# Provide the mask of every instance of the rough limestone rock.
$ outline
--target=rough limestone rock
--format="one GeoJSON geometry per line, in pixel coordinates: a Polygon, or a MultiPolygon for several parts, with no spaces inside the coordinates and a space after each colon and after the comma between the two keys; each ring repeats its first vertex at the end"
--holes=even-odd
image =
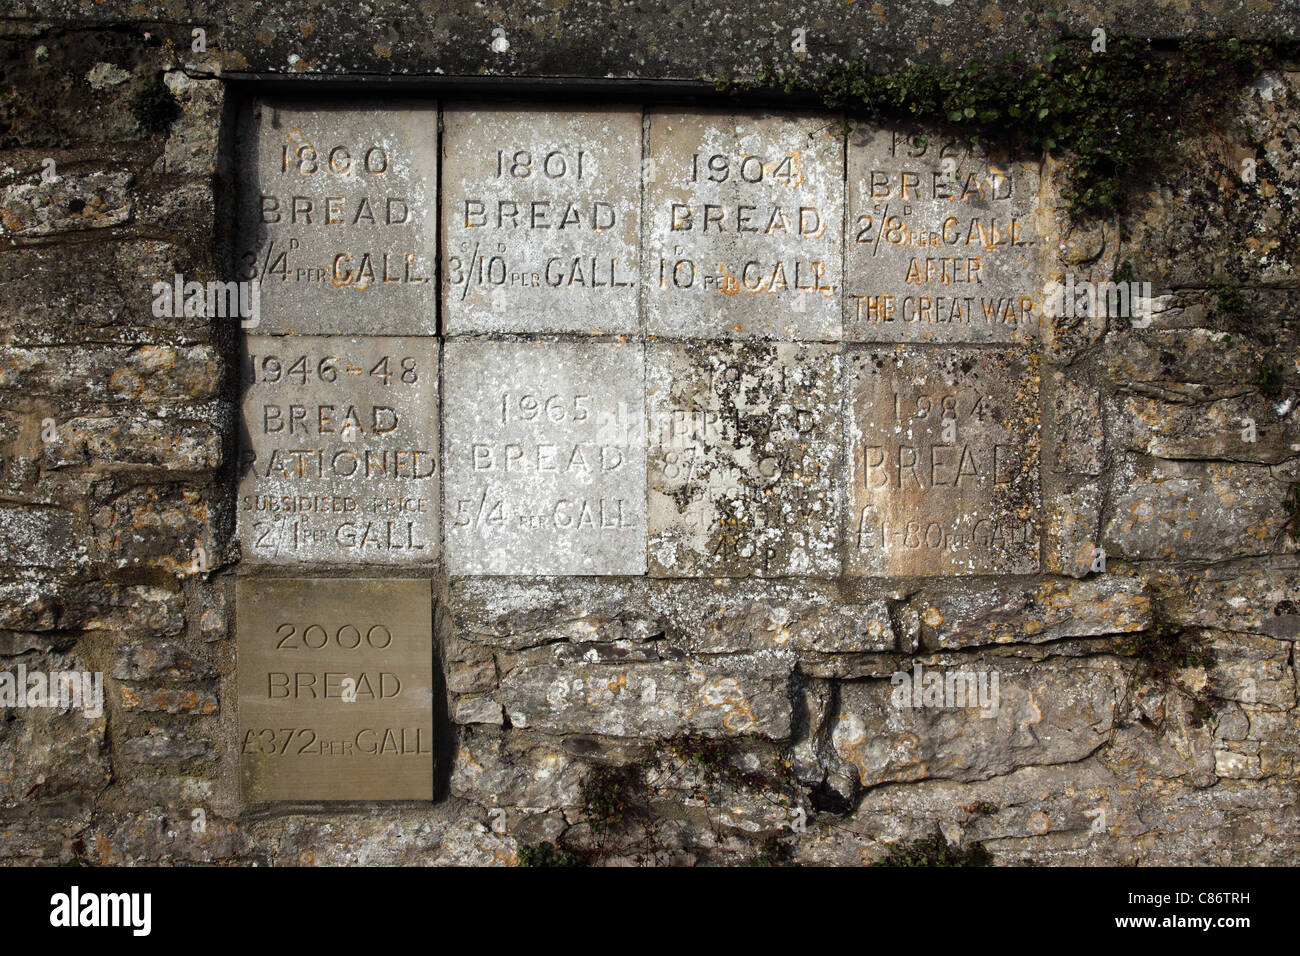
{"type": "MultiPolygon", "coordinates": [[[[1069,212],[1070,153],[975,149],[965,134],[827,109],[819,93],[830,70],[862,62],[881,70],[1044,56],[1063,34],[1085,38],[1103,21],[1166,51],[1185,38],[1297,36],[1294,3],[1080,2],[1058,11],[986,3],[964,20],[942,1],[626,5],[594,1],[380,5],[362,17],[248,2],[180,8],[32,0],[0,24],[0,641],[0,865],[519,866],[547,842],[597,865],[869,865],[934,834],[1006,866],[1295,866],[1300,857],[1300,62],[1284,51],[1241,86],[1205,130],[1180,131],[1159,163],[1124,174],[1112,215],[1069,212]],[[250,621],[236,582],[310,577],[306,599],[262,619],[323,663],[283,670],[287,715],[341,692],[351,636],[384,644],[374,621],[316,621],[344,579],[413,580],[432,610],[429,688],[411,706],[432,736],[392,735],[433,763],[432,800],[251,802],[240,778],[260,739],[239,733],[250,621]],[[260,280],[259,318],[160,308],[155,283],[260,280]],[[103,709],[19,705],[6,679],[65,670],[102,677],[103,709]],[[1134,281],[1142,314],[1048,314],[1049,284],[1134,281]],[[715,95],[713,84],[763,87],[773,73],[815,89],[776,106],[764,94],[715,95]],[[274,492],[244,481],[261,446],[281,451],[274,492]],[[305,84],[301,103],[238,80],[265,75],[305,84]],[[629,95],[666,80],[670,104],[629,95]],[[208,49],[193,49],[190,19],[208,29],[208,49]],[[475,88],[519,99],[487,109],[475,88]],[[266,544],[248,514],[284,533],[266,544]]],[[[319,738],[302,720],[293,729],[318,762],[364,744],[356,732],[319,738]]]]}

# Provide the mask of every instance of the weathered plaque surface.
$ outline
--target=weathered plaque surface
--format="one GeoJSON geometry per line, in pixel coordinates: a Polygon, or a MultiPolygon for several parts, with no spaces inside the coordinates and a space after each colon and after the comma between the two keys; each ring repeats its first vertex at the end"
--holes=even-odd
{"type": "Polygon", "coordinates": [[[648,511],[650,572],[659,576],[726,575],[782,576],[839,574],[839,508],[838,504],[842,408],[838,346],[812,343],[717,342],[708,344],[656,343],[648,346],[647,381],[650,434],[648,511]]]}
{"type": "Polygon", "coordinates": [[[244,560],[265,563],[409,564],[437,559],[439,546],[438,343],[430,338],[316,336],[250,336],[245,339],[241,483],[238,498],[238,529],[244,560]]]}
{"type": "Polygon", "coordinates": [[[852,513],[848,525],[848,568],[851,573],[879,576],[1032,573],[1039,568],[1039,453],[1038,372],[1036,356],[1027,350],[898,346],[852,349],[849,354],[852,513]]]}
{"type": "Polygon", "coordinates": [[[239,580],[237,587],[239,723],[241,792],[248,801],[307,800],[430,800],[433,788],[432,723],[432,614],[429,582],[415,580],[299,579],[239,580]]]}
{"type": "Polygon", "coordinates": [[[645,573],[645,465],[644,358],[642,345],[613,342],[448,340],[445,349],[444,447],[447,568],[451,574],[641,574],[645,573]]]}
{"type": "Polygon", "coordinates": [[[648,113],[647,199],[643,270],[647,332],[664,337],[761,338],[835,340],[841,337],[841,296],[844,166],[840,126],[836,117],[780,114],[681,113],[653,110],[648,113]]]}
{"type": "Polygon", "coordinates": [[[269,100],[255,103],[241,119],[240,139],[241,189],[238,279],[261,279],[261,332],[370,334],[436,334],[436,274],[437,110],[432,101],[398,106],[376,103],[347,108],[269,100]]]}
{"type": "Polygon", "coordinates": [[[443,228],[444,322],[448,333],[507,331],[632,333],[638,330],[638,258],[640,222],[641,110],[520,108],[486,105],[444,111],[443,156],[443,228]]]}
{"type": "Polygon", "coordinates": [[[993,159],[974,151],[968,141],[887,128],[858,126],[849,133],[844,336],[851,340],[886,342],[1029,342],[1034,338],[1041,315],[1042,282],[1038,259],[1044,247],[1035,224],[1039,183],[1038,163],[993,159]]]}

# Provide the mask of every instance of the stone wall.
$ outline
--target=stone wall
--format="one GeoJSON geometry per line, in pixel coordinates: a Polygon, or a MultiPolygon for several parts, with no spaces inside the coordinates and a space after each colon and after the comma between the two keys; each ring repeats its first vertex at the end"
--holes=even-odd
{"type": "MultiPolygon", "coordinates": [[[[883,134],[914,134],[793,103],[738,102],[711,93],[714,80],[747,79],[777,63],[799,74],[870,56],[885,65],[1043,50],[1060,29],[1084,35],[1095,25],[1156,37],[1295,33],[1283,4],[1073,7],[1052,18],[1024,3],[968,9],[912,1],[895,9],[817,2],[800,23],[771,5],[530,6],[521,12],[427,3],[341,24],[334,7],[285,13],[259,5],[14,4],[5,12],[0,110],[0,671],[103,673],[104,713],[6,706],[0,725],[0,859],[13,863],[517,863],[545,841],[599,862],[864,864],[934,832],[1005,864],[1295,863],[1300,566],[1295,557],[1299,281],[1300,63],[1280,62],[1242,91],[1218,130],[1184,140],[1114,218],[1071,220],[1059,195],[1070,157],[961,157],[996,198],[1006,176],[1029,244],[990,253],[989,285],[1009,303],[1028,289],[1035,311],[960,330],[885,319],[886,294],[904,299],[913,252],[887,249],[890,288],[861,238],[883,134]],[[317,327],[286,326],[273,296],[254,338],[227,319],[155,316],[154,282],[234,278],[250,237],[239,227],[249,192],[244,119],[258,101],[306,94],[305,106],[409,107],[443,119],[440,291],[452,283],[449,163],[497,149],[470,127],[449,146],[449,113],[497,92],[553,117],[555,93],[571,108],[616,107],[593,140],[612,152],[625,132],[651,160],[700,115],[772,143],[792,115],[831,142],[827,194],[826,284],[805,306],[750,307],[721,280],[709,304],[642,289],[630,308],[562,308],[539,294],[503,325],[489,294],[454,305],[432,290],[401,306],[341,313],[288,302],[317,327]],[[236,582],[291,577],[428,581],[432,592],[432,801],[251,800],[241,784],[236,582]],[[288,564],[258,553],[238,514],[246,464],[244,356],[290,331],[328,332],[340,313],[367,335],[418,337],[440,371],[438,392],[409,399],[440,433],[441,508],[427,516],[428,554],[375,563],[324,550],[288,564]],[[616,546],[557,548],[558,536],[473,537],[454,503],[476,497],[474,390],[575,373],[593,375],[636,411],[617,445],[645,457],[638,500],[616,546]],[[1121,273],[1153,284],[1149,317],[1046,315],[1045,282],[1106,281],[1121,273]],[[916,468],[942,487],[942,447],[1003,448],[970,494],[922,495],[916,468]],[[925,674],[996,676],[997,706],[932,706],[923,695],[925,674]],[[900,707],[897,674],[919,681],[918,694],[900,707]],[[656,141],[656,117],[675,116],[668,138],[656,141]]],[[[725,201],[678,197],[643,163],[626,171],[651,213],[668,204],[725,201]]],[[[672,257],[648,221],[621,240],[644,262],[672,257]]]]}

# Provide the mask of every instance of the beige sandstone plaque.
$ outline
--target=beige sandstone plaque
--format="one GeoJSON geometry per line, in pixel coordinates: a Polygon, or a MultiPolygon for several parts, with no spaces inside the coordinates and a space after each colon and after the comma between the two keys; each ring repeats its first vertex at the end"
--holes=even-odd
{"type": "Polygon", "coordinates": [[[1039,431],[1037,358],[1030,350],[885,346],[851,349],[848,354],[851,511],[846,542],[849,573],[872,576],[1026,574],[1039,569],[1039,431]]]}
{"type": "Polygon", "coordinates": [[[341,800],[430,800],[433,788],[432,721],[432,614],[429,582],[421,580],[305,579],[239,580],[237,593],[239,747],[241,792],[249,802],[341,800]]]}

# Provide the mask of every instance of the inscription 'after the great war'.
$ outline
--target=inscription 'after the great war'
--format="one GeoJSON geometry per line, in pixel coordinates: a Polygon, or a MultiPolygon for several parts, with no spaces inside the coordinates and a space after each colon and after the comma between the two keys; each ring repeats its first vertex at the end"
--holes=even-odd
{"type": "Polygon", "coordinates": [[[857,126],[848,138],[848,216],[846,236],[845,336],[851,340],[885,342],[1033,342],[1042,313],[1039,257],[1045,248],[1035,231],[1039,182],[1038,163],[991,158],[973,150],[968,142],[893,129],[857,126]]]}

